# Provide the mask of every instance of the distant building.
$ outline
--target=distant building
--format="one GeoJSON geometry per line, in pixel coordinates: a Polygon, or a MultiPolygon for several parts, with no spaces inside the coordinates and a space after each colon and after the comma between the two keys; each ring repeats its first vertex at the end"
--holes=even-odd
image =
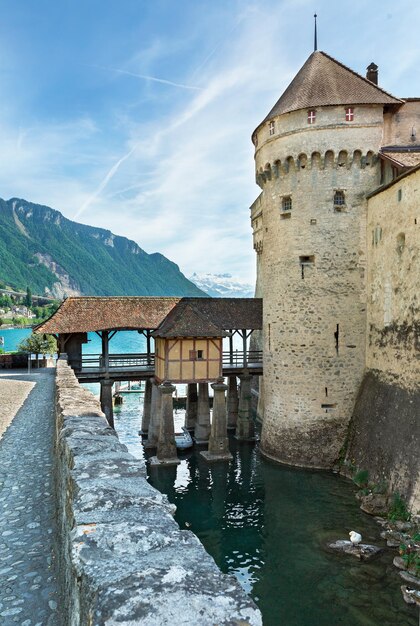
{"type": "Polygon", "coordinates": [[[419,385],[419,366],[414,357],[418,327],[419,225],[420,99],[399,99],[378,86],[378,67],[371,63],[365,79],[323,52],[312,53],[281,97],[252,135],[255,148],[256,182],[263,190],[250,209],[255,250],[257,254],[257,296],[263,297],[264,403],[261,448],[266,455],[282,462],[311,467],[330,467],[339,459],[362,380],[368,369],[378,371],[391,383],[410,390],[419,385]]]}

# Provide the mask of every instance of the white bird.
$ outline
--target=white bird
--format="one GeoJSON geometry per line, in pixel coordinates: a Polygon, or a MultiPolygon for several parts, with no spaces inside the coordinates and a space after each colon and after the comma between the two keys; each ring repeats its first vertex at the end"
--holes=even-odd
{"type": "Polygon", "coordinates": [[[350,531],[349,534],[351,543],[356,546],[357,545],[362,541],[362,535],[355,531],[350,531]]]}

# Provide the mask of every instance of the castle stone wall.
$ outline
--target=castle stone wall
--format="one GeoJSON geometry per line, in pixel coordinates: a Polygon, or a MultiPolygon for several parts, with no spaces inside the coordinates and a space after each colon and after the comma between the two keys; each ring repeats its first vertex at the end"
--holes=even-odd
{"type": "Polygon", "coordinates": [[[341,106],[320,107],[316,109],[316,124],[308,124],[307,117],[307,110],[300,110],[279,116],[275,120],[274,135],[269,134],[269,125],[265,124],[257,132],[257,144],[255,154],[256,168],[257,172],[264,170],[267,164],[273,165],[278,159],[282,162],[289,156],[296,158],[301,154],[305,154],[309,158],[314,153],[324,154],[328,150],[334,151],[337,158],[340,150],[345,150],[351,157],[354,151],[362,151],[364,155],[369,149],[377,153],[382,143],[383,121],[383,107],[376,105],[360,105],[354,108],[354,121],[345,123],[345,109],[341,106]]]}
{"type": "Polygon", "coordinates": [[[368,469],[371,482],[387,482],[389,490],[401,492],[415,513],[420,509],[420,478],[419,455],[420,427],[420,356],[419,292],[418,283],[420,273],[419,240],[420,216],[418,200],[420,192],[420,169],[396,180],[386,188],[368,199],[368,249],[367,371],[359,394],[351,424],[347,454],[347,460],[360,469],[368,469]]]}
{"type": "Polygon", "coordinates": [[[377,370],[368,370],[361,385],[349,431],[346,465],[369,471],[369,482],[386,485],[389,493],[400,493],[414,514],[420,513],[420,478],[419,455],[420,427],[420,395],[418,391],[405,388],[391,381],[387,375],[377,370]]]}
{"type": "Polygon", "coordinates": [[[367,367],[378,370],[392,382],[406,389],[414,389],[420,387],[420,324],[419,320],[420,304],[419,278],[420,274],[419,242],[420,236],[420,211],[419,207],[420,185],[420,169],[395,181],[384,190],[368,199],[368,240],[367,244],[368,272],[368,316],[367,367]]]}
{"type": "Polygon", "coordinates": [[[262,221],[255,236],[261,243],[261,271],[264,295],[264,384],[265,406],[261,448],[266,455],[283,462],[310,467],[330,467],[336,460],[343,444],[365,366],[366,302],[366,195],[378,186],[380,173],[376,154],[382,135],[382,107],[360,107],[365,113],[358,126],[345,125],[336,130],[333,113],[343,115],[343,107],[317,108],[317,124],[325,118],[325,128],[307,130],[306,111],[285,115],[279,138],[268,141],[256,150],[257,177],[263,189],[260,201],[262,221]],[[338,189],[344,193],[344,206],[334,206],[334,194],[338,189]],[[286,196],[292,199],[292,211],[283,211],[281,200],[286,196]],[[299,133],[299,124],[306,124],[299,133]],[[286,135],[291,129],[297,133],[286,135]]]}
{"type": "Polygon", "coordinates": [[[389,113],[384,116],[384,128],[383,145],[402,145],[419,144],[420,140],[420,99],[405,102],[395,113],[389,113]],[[412,137],[413,129],[416,134],[414,141],[412,137]]]}

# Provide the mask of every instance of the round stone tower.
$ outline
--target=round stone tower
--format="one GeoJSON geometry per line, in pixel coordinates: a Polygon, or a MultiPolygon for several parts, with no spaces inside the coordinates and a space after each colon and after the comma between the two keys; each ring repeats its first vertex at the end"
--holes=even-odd
{"type": "Polygon", "coordinates": [[[339,456],[365,365],[366,302],[365,279],[366,237],[366,195],[378,187],[380,174],[377,155],[382,141],[384,111],[399,105],[400,101],[322,52],[313,52],[274,107],[252,135],[255,147],[256,181],[263,190],[251,208],[258,273],[257,292],[263,296],[264,408],[261,448],[264,454],[281,462],[310,467],[331,467],[339,456]]]}

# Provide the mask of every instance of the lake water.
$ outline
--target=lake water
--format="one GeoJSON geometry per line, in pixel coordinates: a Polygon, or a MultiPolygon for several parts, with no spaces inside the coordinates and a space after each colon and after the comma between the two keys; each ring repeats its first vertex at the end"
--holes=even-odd
{"type": "MultiPolygon", "coordinates": [[[[234,457],[231,463],[207,464],[196,450],[183,456],[179,467],[149,468],[149,481],[177,506],[176,518],[181,528],[188,528],[195,533],[223,571],[234,575],[246,591],[255,599],[263,614],[264,626],[414,626],[418,624],[416,609],[403,603],[400,589],[402,581],[392,563],[395,552],[388,549],[375,561],[361,563],[352,557],[327,552],[326,543],[339,538],[347,539],[351,529],[361,532],[365,541],[386,547],[380,536],[380,528],[372,518],[361,511],[355,498],[355,487],[350,481],[328,472],[308,471],[284,467],[265,460],[259,453],[258,446],[238,442],[231,436],[230,449],[234,457]]],[[[124,405],[115,408],[115,426],[120,438],[137,458],[144,456],[141,439],[138,435],[142,410],[142,394],[125,394],[124,405]]],[[[184,413],[180,410],[175,416],[177,423],[183,422],[184,413]]]]}
{"type": "MultiPolygon", "coordinates": [[[[123,353],[133,353],[145,351],[146,342],[144,336],[132,331],[119,331],[109,343],[110,353],[114,354],[123,353]]],[[[0,334],[4,339],[4,346],[0,346],[6,351],[16,351],[18,344],[32,333],[32,329],[24,328],[17,329],[8,329],[0,330],[0,334]]],[[[101,352],[101,340],[96,333],[88,333],[88,343],[82,346],[83,354],[96,354],[101,352]]]]}
{"type": "Polygon", "coordinates": [[[4,345],[0,345],[0,348],[7,352],[16,351],[19,343],[31,334],[32,330],[27,328],[19,328],[17,329],[8,329],[0,330],[0,337],[3,337],[4,341],[4,345]]]}

